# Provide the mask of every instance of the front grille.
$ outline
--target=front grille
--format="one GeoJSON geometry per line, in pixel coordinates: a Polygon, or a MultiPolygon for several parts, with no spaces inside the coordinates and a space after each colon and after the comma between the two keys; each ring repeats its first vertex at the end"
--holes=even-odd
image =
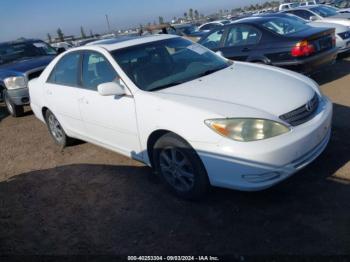
{"type": "Polygon", "coordinates": [[[317,94],[315,93],[314,97],[306,104],[292,111],[280,116],[280,119],[287,122],[288,123],[293,126],[297,126],[302,124],[310,120],[315,116],[315,111],[316,113],[319,103],[319,98],[317,94]]]}
{"type": "Polygon", "coordinates": [[[343,40],[350,39],[350,31],[345,31],[347,32],[340,33],[338,34],[343,40]]]}
{"type": "Polygon", "coordinates": [[[40,70],[38,71],[32,72],[28,74],[28,80],[31,80],[40,76],[43,71],[44,70],[40,70]]]}

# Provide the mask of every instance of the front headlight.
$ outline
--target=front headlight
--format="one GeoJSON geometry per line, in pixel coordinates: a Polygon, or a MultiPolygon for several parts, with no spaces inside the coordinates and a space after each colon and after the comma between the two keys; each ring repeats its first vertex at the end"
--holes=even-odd
{"type": "Polygon", "coordinates": [[[230,119],[216,119],[206,120],[205,123],[206,125],[219,134],[225,137],[230,138],[236,141],[245,142],[261,140],[281,135],[290,131],[289,127],[277,122],[269,120],[262,119],[246,118],[234,118],[230,119]]]}
{"type": "Polygon", "coordinates": [[[5,85],[7,89],[16,89],[23,88],[27,87],[27,85],[25,77],[21,76],[16,76],[14,77],[9,77],[4,80],[5,85]]]}

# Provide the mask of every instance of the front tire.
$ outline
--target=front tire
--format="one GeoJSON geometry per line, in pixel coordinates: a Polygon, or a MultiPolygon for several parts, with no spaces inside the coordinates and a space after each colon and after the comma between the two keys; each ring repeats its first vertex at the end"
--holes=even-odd
{"type": "Polygon", "coordinates": [[[74,139],[71,138],[67,136],[61,125],[53,113],[49,110],[47,110],[45,114],[45,119],[51,136],[57,145],[59,145],[61,149],[72,144],[74,140],[74,139]]]}
{"type": "Polygon", "coordinates": [[[8,112],[11,116],[15,117],[19,117],[24,115],[24,108],[23,106],[15,105],[11,100],[7,93],[4,90],[3,94],[3,98],[8,112]]]}
{"type": "Polygon", "coordinates": [[[168,133],[159,139],[154,146],[153,154],[154,166],[155,169],[169,189],[178,196],[182,198],[191,200],[200,198],[206,194],[210,186],[208,176],[201,160],[193,148],[188,143],[178,136],[172,133],[168,133]]]}

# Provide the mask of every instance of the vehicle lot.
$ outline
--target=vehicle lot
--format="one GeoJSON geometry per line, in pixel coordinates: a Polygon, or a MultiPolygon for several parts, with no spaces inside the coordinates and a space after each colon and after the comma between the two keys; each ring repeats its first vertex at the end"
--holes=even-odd
{"type": "Polygon", "coordinates": [[[262,192],[250,193],[216,189],[205,199],[197,203],[180,200],[168,193],[147,167],[119,155],[86,143],[73,146],[61,151],[54,145],[45,126],[37,120],[29,111],[25,117],[17,119],[6,117],[4,105],[0,107],[0,253],[33,254],[141,254],[221,254],[350,254],[350,142],[349,138],[350,124],[350,56],[312,77],[322,85],[322,91],[334,101],[334,115],[333,134],[330,144],[321,157],[304,170],[276,187],[262,192]]]}

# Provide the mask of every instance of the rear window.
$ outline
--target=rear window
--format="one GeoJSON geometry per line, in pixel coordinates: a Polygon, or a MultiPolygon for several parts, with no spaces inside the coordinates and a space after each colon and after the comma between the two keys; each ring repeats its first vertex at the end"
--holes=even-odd
{"type": "Polygon", "coordinates": [[[302,31],[303,31],[309,28],[309,26],[302,22],[295,19],[287,18],[272,18],[261,25],[263,26],[263,27],[280,35],[288,35],[302,31]]]}

